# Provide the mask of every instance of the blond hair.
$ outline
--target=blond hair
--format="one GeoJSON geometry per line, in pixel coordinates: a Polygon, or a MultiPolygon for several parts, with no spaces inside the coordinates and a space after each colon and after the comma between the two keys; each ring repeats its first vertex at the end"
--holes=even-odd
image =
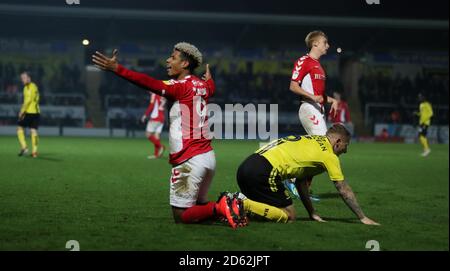
{"type": "Polygon", "coordinates": [[[190,63],[189,68],[191,71],[193,70],[202,64],[202,55],[201,53],[196,46],[186,42],[178,42],[174,47],[175,50],[179,51],[183,54],[184,54],[185,59],[186,57],[190,63]]]}
{"type": "Polygon", "coordinates": [[[312,48],[314,42],[317,41],[318,38],[322,36],[322,37],[327,38],[326,34],[322,31],[318,30],[316,30],[307,34],[306,39],[305,37],[305,42],[306,46],[310,49],[312,48]]]}
{"type": "Polygon", "coordinates": [[[348,142],[350,141],[351,135],[349,131],[341,124],[335,123],[337,124],[334,124],[327,130],[326,135],[328,136],[332,135],[332,134],[341,136],[342,139],[348,142]]]}

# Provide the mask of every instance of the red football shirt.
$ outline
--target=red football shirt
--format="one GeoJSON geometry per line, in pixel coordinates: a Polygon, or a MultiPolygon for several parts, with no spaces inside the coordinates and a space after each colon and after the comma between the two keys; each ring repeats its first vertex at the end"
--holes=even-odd
{"type": "Polygon", "coordinates": [[[215,85],[212,79],[204,81],[192,75],[187,76],[182,80],[177,80],[161,81],[144,74],[129,70],[119,64],[116,74],[143,88],[151,90],[157,94],[175,102],[169,112],[170,120],[169,138],[170,152],[169,162],[173,165],[178,165],[195,156],[212,150],[211,141],[207,133],[208,128],[207,119],[207,106],[208,100],[213,94],[215,90],[215,85]]]}
{"type": "Polygon", "coordinates": [[[145,113],[146,117],[150,117],[150,121],[155,121],[159,122],[164,123],[165,118],[164,113],[165,113],[166,99],[154,93],[151,93],[150,98],[150,102],[145,113]]]}
{"type": "Polygon", "coordinates": [[[324,70],[318,60],[314,59],[307,54],[296,61],[293,68],[291,80],[299,83],[302,89],[311,94],[316,95],[325,96],[325,85],[326,75],[324,70]]]}
{"type": "Polygon", "coordinates": [[[340,101],[338,105],[338,108],[336,114],[334,114],[333,110],[330,111],[329,118],[330,119],[332,123],[344,123],[351,122],[351,119],[348,105],[346,102],[342,101],[340,101]]]}

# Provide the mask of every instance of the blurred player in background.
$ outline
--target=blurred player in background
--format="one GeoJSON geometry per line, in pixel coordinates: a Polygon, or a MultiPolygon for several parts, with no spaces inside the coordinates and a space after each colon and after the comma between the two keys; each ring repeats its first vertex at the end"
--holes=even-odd
{"type": "Polygon", "coordinates": [[[38,88],[35,83],[32,82],[29,72],[23,71],[20,76],[22,82],[24,86],[23,91],[23,103],[21,107],[20,111],[18,115],[18,121],[17,134],[21,149],[18,155],[22,156],[28,152],[24,129],[28,127],[30,128],[32,147],[32,152],[31,157],[36,158],[38,154],[37,152],[38,148],[38,129],[40,117],[39,98],[39,92],[38,88]]]}
{"type": "MultiPolygon", "coordinates": [[[[305,39],[306,46],[310,50],[309,53],[301,57],[295,62],[290,83],[290,90],[301,97],[301,104],[299,110],[299,118],[302,125],[308,135],[325,135],[327,130],[324,106],[325,103],[331,103],[331,108],[332,112],[337,112],[338,104],[336,100],[330,97],[325,94],[325,86],[326,74],[319,61],[320,57],[326,54],[329,48],[328,39],[325,33],[321,31],[313,31],[308,33],[305,39]]],[[[291,182],[295,180],[286,180],[285,184],[293,194],[298,195],[298,191],[295,191],[295,187],[291,182]]],[[[319,196],[312,195],[312,200],[319,201],[319,196]]],[[[312,179],[308,181],[309,190],[312,179]]]]}
{"type": "Polygon", "coordinates": [[[222,193],[217,202],[207,201],[207,193],[215,173],[216,162],[210,139],[204,133],[207,126],[207,109],[208,99],[214,94],[215,86],[207,64],[206,72],[202,79],[197,78],[193,73],[196,68],[202,64],[202,53],[194,46],[185,42],[180,42],[174,46],[173,52],[166,61],[167,73],[171,80],[163,81],[155,79],[147,75],[129,70],[118,63],[117,58],[117,50],[113,51],[113,56],[109,58],[98,52],[93,56],[93,62],[101,69],[111,71],[117,75],[143,88],[164,97],[174,102],[170,110],[170,121],[169,142],[170,152],[169,159],[172,166],[172,172],[170,180],[170,204],[172,208],[173,216],[176,223],[195,223],[218,218],[227,220],[230,226],[234,228],[242,224],[238,213],[244,210],[239,199],[231,198],[227,193],[222,193]]]}
{"type": "Polygon", "coordinates": [[[240,197],[243,201],[245,211],[250,214],[265,218],[271,221],[285,223],[296,219],[295,209],[291,198],[283,185],[282,180],[289,178],[297,178],[296,185],[300,193],[300,197],[311,219],[320,222],[325,222],[316,212],[312,204],[307,187],[307,181],[313,176],[327,172],[343,200],[363,224],[372,225],[380,225],[365,215],[360,207],[350,186],[344,179],[338,156],[347,152],[347,148],[351,138],[350,133],[341,124],[336,124],[328,129],[325,136],[290,136],[276,140],[260,148],[240,165],[237,174],[237,179],[241,192],[240,197]]]}
{"type": "Polygon", "coordinates": [[[151,92],[150,98],[150,102],[145,113],[141,118],[141,122],[144,123],[148,120],[145,134],[149,141],[153,143],[154,147],[154,155],[148,156],[148,159],[152,159],[161,157],[164,151],[165,146],[161,144],[160,137],[164,125],[165,115],[166,100],[165,98],[151,92]]]}
{"type": "Polygon", "coordinates": [[[430,102],[428,102],[425,96],[421,93],[419,93],[418,98],[420,102],[419,108],[419,112],[416,111],[415,113],[419,118],[419,138],[420,142],[423,147],[423,151],[421,155],[422,156],[424,157],[429,155],[431,151],[427,138],[427,130],[431,123],[431,119],[433,115],[433,110],[430,102]]]}
{"type": "Polygon", "coordinates": [[[337,105],[337,110],[336,112],[330,111],[330,113],[328,117],[328,120],[333,124],[341,124],[345,126],[350,133],[351,134],[353,134],[353,124],[351,120],[350,111],[348,105],[346,101],[342,99],[342,94],[334,90],[333,94],[333,98],[337,101],[338,107],[337,105]]]}

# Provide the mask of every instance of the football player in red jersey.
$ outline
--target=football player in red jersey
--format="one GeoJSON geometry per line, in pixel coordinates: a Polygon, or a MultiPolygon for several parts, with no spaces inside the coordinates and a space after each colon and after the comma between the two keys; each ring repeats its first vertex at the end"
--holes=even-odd
{"type": "Polygon", "coordinates": [[[344,125],[351,134],[353,134],[353,124],[351,120],[350,111],[348,105],[346,101],[342,99],[342,94],[334,90],[333,95],[334,99],[338,102],[338,108],[336,112],[334,112],[330,111],[330,113],[328,117],[328,120],[333,124],[338,123],[344,125]]]}
{"type": "Polygon", "coordinates": [[[246,221],[245,212],[241,212],[243,207],[239,199],[230,197],[230,194],[222,193],[217,202],[207,201],[207,193],[215,172],[216,163],[214,151],[211,146],[211,141],[205,133],[207,126],[207,107],[208,99],[214,94],[215,86],[207,63],[206,72],[202,79],[197,78],[193,73],[196,68],[202,64],[202,53],[194,46],[185,42],[180,42],[175,45],[172,53],[166,61],[167,75],[173,79],[166,81],[161,81],[147,75],[130,70],[119,64],[117,60],[117,50],[113,50],[113,57],[108,57],[97,51],[92,57],[94,64],[101,69],[113,72],[117,75],[143,88],[173,101],[170,111],[170,119],[169,142],[170,152],[169,159],[172,166],[172,172],[170,180],[170,204],[172,208],[173,216],[176,223],[196,223],[215,218],[221,218],[226,219],[232,228],[242,225],[241,221],[246,221]],[[244,213],[243,217],[236,213],[244,213]]]}
{"type": "Polygon", "coordinates": [[[310,135],[325,135],[327,129],[324,114],[324,104],[328,102],[332,104],[332,110],[336,112],[338,104],[334,98],[326,96],[325,91],[325,86],[326,74],[319,61],[320,57],[326,54],[329,47],[327,36],[321,31],[313,31],[308,34],[305,39],[305,43],[310,50],[308,54],[300,58],[295,62],[290,85],[290,90],[301,97],[301,105],[299,109],[299,118],[306,132],[310,135]]]}
{"type": "Polygon", "coordinates": [[[147,156],[149,159],[160,158],[164,152],[165,146],[161,144],[160,137],[164,125],[165,115],[166,100],[165,98],[151,92],[150,98],[150,102],[145,113],[141,118],[141,122],[144,123],[148,120],[145,134],[149,141],[153,143],[154,147],[154,155],[147,156]]]}
{"type": "MultiPolygon", "coordinates": [[[[320,57],[326,54],[329,48],[328,39],[325,33],[321,31],[312,31],[306,36],[305,41],[306,45],[310,51],[309,53],[301,57],[295,62],[290,83],[290,90],[301,97],[301,104],[298,112],[300,121],[303,127],[308,135],[325,135],[327,130],[324,106],[325,103],[331,103],[331,111],[336,113],[338,105],[337,101],[333,98],[329,97],[325,94],[325,86],[326,74],[319,61],[320,57]]],[[[299,194],[295,191],[294,187],[287,179],[284,185],[295,195],[299,194]]],[[[319,201],[319,198],[311,194],[311,200],[319,201]]]]}

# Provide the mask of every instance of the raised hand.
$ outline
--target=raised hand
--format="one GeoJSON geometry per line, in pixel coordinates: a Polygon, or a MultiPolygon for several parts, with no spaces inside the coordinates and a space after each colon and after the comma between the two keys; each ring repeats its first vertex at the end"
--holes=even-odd
{"type": "Polygon", "coordinates": [[[206,64],[206,69],[205,73],[202,78],[202,80],[206,81],[212,78],[209,68],[209,64],[206,64]]]}
{"type": "Polygon", "coordinates": [[[113,51],[112,57],[110,58],[97,51],[96,51],[94,55],[92,55],[92,60],[96,67],[97,67],[103,70],[116,71],[118,67],[118,63],[117,59],[118,51],[119,50],[115,49],[113,51]]]}

